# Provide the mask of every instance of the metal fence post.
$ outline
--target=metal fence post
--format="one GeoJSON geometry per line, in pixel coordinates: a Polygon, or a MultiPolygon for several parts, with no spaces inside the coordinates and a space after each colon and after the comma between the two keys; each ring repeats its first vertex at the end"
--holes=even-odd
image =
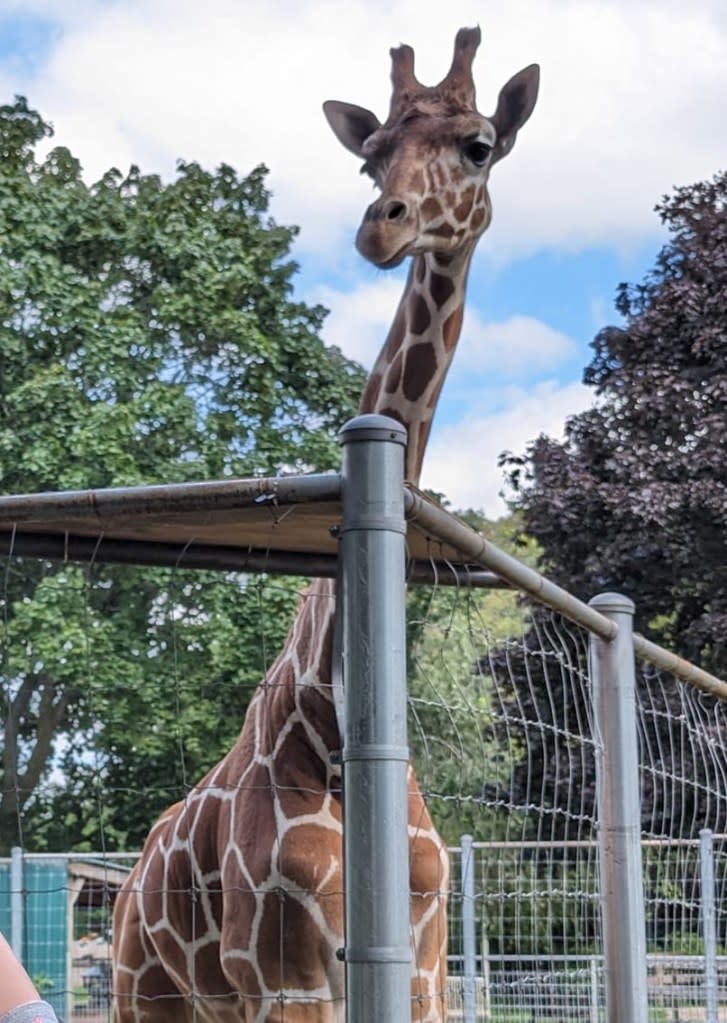
{"type": "Polygon", "coordinates": [[[599,1007],[600,1003],[599,999],[598,978],[598,966],[596,956],[590,958],[590,995],[591,993],[589,1023],[599,1023],[600,1015],[599,1007]]]}
{"type": "Polygon", "coordinates": [[[22,963],[23,959],[24,895],[24,876],[23,849],[14,845],[11,850],[10,879],[10,942],[13,952],[22,963]]]}
{"type": "Polygon", "coordinates": [[[616,623],[618,631],[614,639],[607,641],[591,635],[589,657],[597,737],[596,752],[597,797],[599,821],[599,865],[604,942],[604,958],[607,1022],[615,1023],[648,1023],[645,917],[641,849],[640,796],[636,715],[636,698],[633,635],[634,602],[621,595],[606,592],[593,598],[589,604],[616,623]]]}
{"type": "Polygon", "coordinates": [[[476,932],[474,898],[474,862],[473,839],[471,835],[462,835],[461,841],[462,925],[463,955],[463,1013],[464,1023],[476,1023],[476,932]]]}
{"type": "Polygon", "coordinates": [[[339,439],[343,446],[340,609],[343,615],[344,737],[344,849],[346,1016],[348,1023],[371,1023],[375,1020],[403,1023],[411,1018],[411,953],[409,935],[409,887],[406,689],[404,460],[406,432],[396,421],[379,415],[364,415],[345,424],[339,439]]]}
{"type": "Polygon", "coordinates": [[[713,832],[709,829],[702,829],[700,833],[700,862],[701,902],[704,948],[705,968],[705,1006],[706,1010],[705,1023],[718,1023],[718,985],[717,962],[717,945],[713,848],[713,832]]]}

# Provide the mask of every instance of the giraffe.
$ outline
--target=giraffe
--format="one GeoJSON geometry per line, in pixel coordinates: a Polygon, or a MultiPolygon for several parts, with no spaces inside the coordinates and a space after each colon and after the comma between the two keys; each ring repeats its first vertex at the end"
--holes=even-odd
{"type": "MultiPolygon", "coordinates": [[[[114,914],[115,1023],[341,1023],[344,1010],[344,972],[336,952],[343,944],[341,772],[336,753],[341,745],[332,692],[332,655],[335,594],[331,580],[316,580],[306,593],[282,650],[250,702],[240,736],[229,754],[180,802],[168,809],[150,831],[142,855],[117,898],[114,914]]],[[[425,88],[414,76],[414,51],[406,44],[391,50],[393,91],[388,119],[382,124],[368,109],[336,101],[324,103],[324,112],[338,140],[358,157],[382,194],[366,210],[355,241],[360,253],[378,267],[389,268],[412,256],[406,285],[391,328],[362,395],[360,410],[396,417],[407,429],[406,476],[417,484],[435,406],[460,334],[468,271],[474,247],[492,219],[487,183],[491,166],[509,152],[536,102],[539,70],[534,64],[515,75],[500,92],[495,113],[489,118],[477,113],[471,68],[480,39],[479,28],[458,31],[451,70],[439,85],[425,88]]],[[[409,768],[409,812],[413,1021],[437,1023],[445,1019],[447,854],[409,768]]]]}

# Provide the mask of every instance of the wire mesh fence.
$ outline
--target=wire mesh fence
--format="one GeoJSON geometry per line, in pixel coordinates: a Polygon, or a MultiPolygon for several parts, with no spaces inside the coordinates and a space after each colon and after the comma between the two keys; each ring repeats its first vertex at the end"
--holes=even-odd
{"type": "MultiPolygon", "coordinates": [[[[160,809],[187,794],[198,778],[233,742],[255,687],[278,653],[301,589],[296,581],[186,570],[92,565],[88,568],[10,557],[3,570],[2,670],[5,702],[0,833],[5,853],[16,844],[26,849],[22,889],[24,954],[34,980],[64,1018],[104,1020],[110,1016],[110,911],[129,864],[121,850],[138,846],[160,809]],[[66,698],[44,773],[31,785],[34,751],[42,740],[41,720],[52,719],[66,698]],[[70,833],[76,853],[34,858],[37,848],[62,850],[70,833]]],[[[447,998],[451,1017],[491,1022],[605,1020],[602,909],[604,895],[599,870],[596,762],[603,748],[593,713],[587,631],[508,592],[460,588],[415,589],[410,595],[409,633],[410,743],[419,783],[438,829],[451,848],[447,998]],[[463,891],[463,834],[471,835],[471,894],[463,891]]],[[[650,1020],[727,1020],[727,738],[724,703],[646,664],[637,670],[637,705],[643,873],[650,1020]]],[[[10,863],[0,862],[0,928],[10,936],[12,891],[10,863]]]]}

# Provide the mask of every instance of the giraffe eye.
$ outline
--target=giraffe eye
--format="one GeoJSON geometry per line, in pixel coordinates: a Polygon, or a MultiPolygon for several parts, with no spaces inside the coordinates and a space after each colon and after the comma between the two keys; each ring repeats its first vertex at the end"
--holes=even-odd
{"type": "Polygon", "coordinates": [[[464,143],[463,150],[464,154],[475,166],[482,167],[486,162],[492,150],[492,146],[478,138],[473,140],[468,140],[464,143]]]}

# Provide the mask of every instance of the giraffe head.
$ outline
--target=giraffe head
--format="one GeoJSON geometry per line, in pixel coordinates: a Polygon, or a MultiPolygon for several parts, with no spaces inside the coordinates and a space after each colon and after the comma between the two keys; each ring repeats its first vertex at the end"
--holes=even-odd
{"type": "Polygon", "coordinates": [[[487,184],[491,167],[512,149],[518,131],[532,113],[538,93],[539,67],[533,64],[515,75],[501,90],[494,115],[486,117],[476,111],[472,64],[481,36],[479,28],[458,31],[451,70],[439,85],[426,88],[414,76],[414,51],[406,44],[391,50],[393,91],[389,116],[383,125],[368,109],[336,101],[325,102],[324,111],[334,132],[343,145],[365,161],[361,172],[370,175],[381,191],[380,197],[367,209],[355,240],[361,254],[382,269],[398,265],[406,256],[423,252],[451,253],[463,247],[473,245],[491,222],[491,207],[487,184]]]}

